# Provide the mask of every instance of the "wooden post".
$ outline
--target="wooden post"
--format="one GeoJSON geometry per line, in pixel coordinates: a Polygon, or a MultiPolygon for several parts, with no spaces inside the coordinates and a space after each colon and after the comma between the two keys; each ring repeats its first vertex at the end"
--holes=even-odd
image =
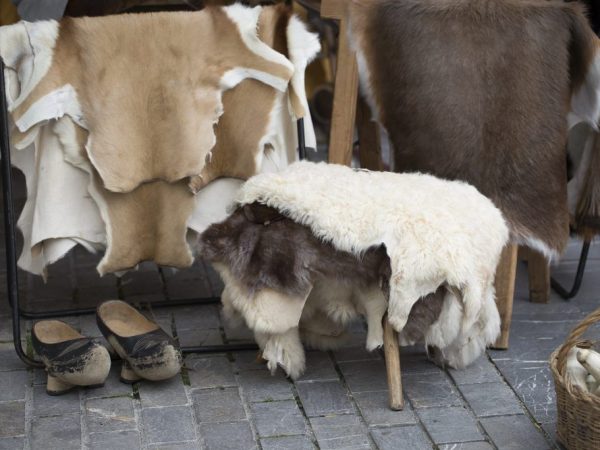
{"type": "Polygon", "coordinates": [[[389,395],[390,409],[397,411],[404,409],[404,402],[402,390],[399,344],[398,339],[398,334],[389,323],[386,315],[384,318],[384,350],[386,366],[389,395]]]}
{"type": "Polygon", "coordinates": [[[355,55],[350,48],[348,36],[348,26],[346,18],[347,2],[342,0],[323,0],[321,4],[321,16],[340,20],[340,26],[338,40],[337,64],[335,77],[333,107],[332,113],[329,146],[329,162],[346,165],[350,165],[352,157],[352,152],[356,111],[356,105],[358,93],[358,73],[355,55]]]}
{"type": "Polygon", "coordinates": [[[517,245],[511,244],[504,248],[497,268],[495,281],[496,301],[501,320],[501,334],[493,347],[496,349],[507,349],[509,342],[509,335],[512,316],[513,303],[518,249],[517,245]]]}
{"type": "Polygon", "coordinates": [[[381,152],[380,137],[378,124],[371,119],[372,116],[370,108],[363,99],[359,96],[357,103],[356,122],[359,140],[359,155],[361,167],[371,170],[379,171],[384,170],[381,152]]]}
{"type": "Polygon", "coordinates": [[[550,298],[550,267],[548,261],[544,255],[530,248],[528,256],[528,263],[529,293],[530,301],[537,303],[548,303],[550,298]]]}

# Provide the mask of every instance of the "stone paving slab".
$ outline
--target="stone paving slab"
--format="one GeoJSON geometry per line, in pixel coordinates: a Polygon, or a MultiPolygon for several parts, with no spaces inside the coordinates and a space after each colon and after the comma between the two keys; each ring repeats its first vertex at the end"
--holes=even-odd
{"type": "Polygon", "coordinates": [[[298,435],[296,436],[286,436],[267,438],[261,439],[260,442],[263,450],[287,450],[291,449],[298,450],[314,450],[316,447],[307,435],[298,435]]]}
{"type": "Polygon", "coordinates": [[[353,397],[364,420],[370,426],[386,426],[401,425],[416,424],[418,419],[415,415],[410,402],[405,402],[405,408],[401,411],[392,411],[388,406],[389,393],[387,389],[382,391],[373,391],[353,393],[353,397]]]}
{"type": "Polygon", "coordinates": [[[406,450],[431,448],[430,441],[423,429],[416,425],[412,426],[385,428],[380,428],[372,430],[372,435],[376,445],[381,450],[406,450]]]}
{"type": "Polygon", "coordinates": [[[453,407],[417,409],[417,413],[428,433],[436,444],[441,444],[464,441],[464,442],[481,440],[484,437],[478,428],[476,419],[466,408],[458,406],[451,406],[453,407]]]}
{"type": "Polygon", "coordinates": [[[549,448],[549,444],[527,416],[523,415],[516,415],[512,416],[504,416],[482,419],[482,425],[497,447],[506,450],[520,450],[524,449],[531,450],[544,450],[549,448]]]}
{"type": "Polygon", "coordinates": [[[310,422],[316,436],[319,447],[323,450],[341,450],[350,448],[355,449],[371,449],[370,441],[365,428],[357,415],[350,414],[344,415],[329,415],[311,418],[310,422]]]}
{"type": "Polygon", "coordinates": [[[92,450],[127,450],[141,447],[141,439],[139,431],[134,430],[132,431],[102,432],[100,433],[91,433],[89,437],[89,448],[92,450]]]}
{"type": "Polygon", "coordinates": [[[309,417],[313,417],[337,414],[347,414],[353,412],[353,408],[348,391],[344,387],[339,381],[316,381],[314,382],[305,382],[297,384],[298,393],[304,407],[305,412],[309,417]]]}
{"type": "Polygon", "coordinates": [[[238,388],[217,388],[195,391],[192,395],[197,422],[201,423],[216,423],[245,420],[246,416],[238,388]]]}
{"type": "Polygon", "coordinates": [[[187,369],[188,376],[191,388],[213,388],[220,387],[237,386],[237,382],[233,370],[232,364],[225,356],[208,356],[192,355],[185,358],[185,365],[187,369]]]}
{"type": "Polygon", "coordinates": [[[258,435],[261,437],[271,437],[291,435],[300,435],[306,433],[306,426],[304,418],[295,400],[285,400],[281,401],[255,403],[251,404],[250,410],[254,420],[258,435]]]}
{"type": "Polygon", "coordinates": [[[31,428],[31,433],[29,437],[28,442],[33,450],[58,449],[73,450],[81,448],[82,435],[81,432],[81,419],[79,413],[59,416],[49,417],[36,417],[32,419],[31,428]]]}
{"type": "Polygon", "coordinates": [[[251,430],[250,425],[247,421],[240,421],[231,423],[227,422],[212,424],[201,424],[200,429],[204,443],[209,450],[233,450],[246,449],[250,450],[257,449],[258,445],[254,441],[254,437],[251,430]]]}
{"type": "Polygon", "coordinates": [[[85,400],[84,404],[85,418],[89,432],[103,432],[129,430],[133,430],[137,429],[132,400],[127,397],[117,397],[113,398],[106,398],[85,400]]]}
{"type": "Polygon", "coordinates": [[[160,443],[173,443],[187,441],[192,441],[197,439],[194,427],[193,418],[193,411],[187,406],[169,406],[165,407],[144,408],[142,411],[142,419],[145,441],[151,444],[160,443]]]}
{"type": "Polygon", "coordinates": [[[495,382],[493,383],[486,383],[463,385],[459,388],[462,394],[477,417],[484,417],[515,414],[522,414],[524,411],[517,397],[507,384],[503,382],[495,382]]]}
{"type": "MultiPolygon", "coordinates": [[[[126,385],[119,382],[120,361],[116,359],[104,387],[74,391],[61,397],[50,397],[45,394],[46,373],[41,369],[26,369],[14,354],[5,299],[0,297],[0,449],[159,449],[163,450],[210,449],[411,449],[470,450],[555,448],[556,417],[553,382],[547,364],[549,354],[562,342],[572,326],[599,304],[600,281],[585,277],[581,296],[567,304],[553,295],[547,306],[527,302],[525,265],[520,264],[509,351],[490,351],[466,370],[443,370],[428,361],[421,347],[402,348],[403,383],[406,403],[405,411],[395,412],[389,410],[382,353],[364,350],[364,324],[354,326],[347,345],[334,352],[307,351],[307,372],[293,384],[280,370],[271,375],[254,351],[212,355],[187,355],[183,374],[165,382],[126,385]]],[[[52,293],[63,299],[51,304],[57,307],[96,302],[90,292],[95,290],[114,299],[119,293],[145,307],[145,311],[185,344],[198,345],[224,342],[222,338],[240,340],[248,339],[247,329],[238,331],[223,323],[217,305],[161,308],[146,308],[148,301],[192,293],[201,288],[203,296],[218,295],[221,284],[215,274],[199,262],[191,270],[175,272],[147,265],[120,281],[113,277],[98,279],[93,272],[97,259],[79,251],[51,268],[48,287],[35,277],[22,274],[25,295],[40,295],[26,302],[32,308],[46,308],[52,293]]],[[[86,335],[99,336],[93,315],[65,319],[86,335]]],[[[572,256],[556,268],[559,276],[570,277],[575,266],[572,256]]],[[[600,247],[592,246],[592,273],[600,270],[600,247]]],[[[25,349],[30,323],[22,324],[25,349]]]]}

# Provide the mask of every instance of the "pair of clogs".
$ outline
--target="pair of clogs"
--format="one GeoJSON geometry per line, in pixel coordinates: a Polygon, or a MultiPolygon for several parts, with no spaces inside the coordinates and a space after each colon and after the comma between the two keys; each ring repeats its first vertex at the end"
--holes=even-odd
{"type": "MultiPolygon", "coordinates": [[[[118,300],[103,302],[97,309],[96,316],[98,327],[110,345],[122,360],[120,379],[126,383],[133,383],[141,379],[157,381],[170,378],[179,373],[182,363],[181,351],[174,340],[154,322],[150,320],[128,304],[118,300]]],[[[101,386],[107,377],[111,366],[111,359],[107,348],[96,340],[83,336],[69,325],[57,320],[44,320],[34,324],[32,331],[32,344],[35,351],[41,358],[48,374],[47,383],[47,393],[51,395],[59,395],[67,392],[78,386],[101,386]]]]}

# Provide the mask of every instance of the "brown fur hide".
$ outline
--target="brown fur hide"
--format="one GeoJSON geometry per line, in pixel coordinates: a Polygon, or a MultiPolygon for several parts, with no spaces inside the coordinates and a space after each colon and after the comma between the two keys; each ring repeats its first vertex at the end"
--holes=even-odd
{"type": "Polygon", "coordinates": [[[583,80],[593,52],[592,34],[579,6],[555,1],[487,0],[360,0],[352,3],[350,17],[354,45],[358,48],[361,81],[379,119],[387,130],[395,151],[395,170],[427,172],[448,179],[459,179],[469,182],[494,201],[506,216],[515,240],[531,244],[551,255],[562,251],[567,241],[569,217],[567,208],[565,163],[566,121],[571,93],[583,80]]]}
{"type": "MultiPolygon", "coordinates": [[[[88,153],[106,188],[115,192],[130,192],[142,183],[159,179],[172,182],[201,173],[208,154],[215,142],[213,126],[222,112],[221,96],[223,76],[234,69],[247,69],[265,74],[285,84],[292,76],[291,64],[280,54],[282,63],[274,62],[253,52],[246,44],[239,28],[222,9],[211,7],[199,12],[120,15],[95,18],[66,18],[61,21],[50,70],[28,98],[13,113],[17,118],[28,110],[35,101],[52,91],[69,84],[75,88],[90,135],[88,153]]],[[[242,79],[251,76],[246,72],[239,72],[242,79]]]]}
{"type": "Polygon", "coordinates": [[[318,278],[330,278],[364,287],[379,283],[390,276],[390,264],[384,246],[367,250],[360,261],[352,254],[337,250],[331,245],[316,238],[308,227],[299,224],[279,214],[277,210],[256,203],[239,208],[224,222],[210,226],[199,238],[198,251],[209,261],[225,265],[236,280],[247,289],[250,294],[266,289],[272,289],[289,296],[306,297],[318,278]]]}

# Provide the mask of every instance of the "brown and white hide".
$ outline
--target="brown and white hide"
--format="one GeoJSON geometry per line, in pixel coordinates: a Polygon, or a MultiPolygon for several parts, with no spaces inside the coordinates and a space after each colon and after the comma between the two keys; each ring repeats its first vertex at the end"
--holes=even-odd
{"type": "Polygon", "coordinates": [[[280,169],[296,159],[296,148],[297,140],[295,120],[304,116],[308,125],[305,129],[308,146],[316,146],[315,140],[304,90],[304,73],[306,66],[316,55],[320,48],[317,35],[308,32],[296,16],[292,15],[290,8],[283,5],[263,8],[258,24],[258,35],[261,41],[291,60],[294,66],[294,72],[287,91],[281,92],[271,86],[253,79],[247,79],[223,94],[224,113],[215,127],[216,142],[201,173],[191,181],[192,190],[197,191],[218,177],[229,177],[245,180],[251,176],[261,172],[266,160],[272,169],[280,169]],[[289,154],[282,160],[278,155],[283,153],[289,154]]]}
{"type": "Polygon", "coordinates": [[[195,200],[188,188],[186,179],[172,184],[161,180],[142,184],[129,193],[116,193],[105,189],[98,173],[87,158],[84,144],[88,136],[88,132],[74,123],[67,117],[62,117],[54,127],[61,141],[64,158],[70,163],[89,174],[89,194],[96,203],[103,221],[106,225],[106,252],[96,268],[101,275],[131,269],[142,261],[150,260],[160,265],[174,267],[183,267],[191,265],[193,261],[192,254],[186,242],[187,227],[186,223],[195,206],[195,200]]]}
{"type": "Polygon", "coordinates": [[[382,319],[387,306],[381,287],[382,279],[389,277],[389,260],[383,247],[369,249],[360,260],[354,255],[336,250],[332,245],[324,242],[313,235],[310,229],[283,216],[277,210],[253,203],[238,209],[222,223],[212,225],[200,236],[196,245],[198,250],[219,272],[226,284],[222,297],[225,316],[231,319],[242,317],[253,332],[272,371],[280,364],[292,378],[296,378],[304,371],[304,356],[300,336],[313,348],[332,349],[340,345],[346,325],[360,314],[366,316],[369,328],[367,347],[371,350],[383,344],[382,319]]]}
{"type": "MultiPolygon", "coordinates": [[[[28,189],[43,189],[38,197],[31,190],[25,211],[19,222],[26,240],[19,266],[34,273],[43,274],[46,265],[61,257],[77,243],[91,250],[107,249],[98,267],[100,274],[130,269],[146,259],[165,266],[186,267],[192,263],[192,255],[186,241],[189,231],[201,232],[211,223],[226,218],[225,207],[233,198],[241,182],[223,178],[193,197],[185,179],[170,183],[160,180],[147,182],[126,193],[112,192],[106,188],[88,153],[88,124],[70,85],[51,93],[35,104],[22,116],[12,113],[26,131],[22,133],[15,127],[12,136],[17,148],[12,158],[27,175],[28,189]],[[61,179],[60,184],[47,179],[50,169],[38,170],[52,162],[53,179],[61,179]],[[67,195],[72,201],[63,203],[67,195]],[[60,189],[69,191],[61,195],[60,189]]],[[[295,119],[307,114],[307,139],[313,133],[308,111],[288,108],[288,100],[303,79],[305,66],[318,50],[318,41],[288,9],[278,6],[259,8],[257,35],[262,45],[272,48],[285,59],[289,52],[294,68],[291,82],[284,93],[258,80],[246,79],[224,94],[222,124],[216,131],[217,142],[206,165],[207,180],[229,176],[243,179],[262,171],[279,170],[295,159],[295,119]]],[[[27,94],[48,79],[43,74],[50,62],[47,52],[53,46],[52,21],[35,25],[22,23],[19,28],[1,29],[11,46],[0,40],[0,52],[7,63],[6,75],[9,102],[12,110],[32,96],[27,94]]],[[[306,103],[302,85],[298,96],[306,103]]],[[[194,125],[181,123],[177,127],[194,125]]],[[[132,130],[140,135],[144,130],[132,130]]]]}
{"type": "Polygon", "coordinates": [[[499,333],[499,318],[494,299],[493,276],[500,252],[508,238],[508,230],[500,213],[489,200],[464,183],[446,181],[422,174],[395,174],[353,170],[343,166],[298,162],[278,173],[257,175],[246,182],[237,196],[238,208],[223,222],[211,225],[199,238],[196,249],[214,265],[224,280],[225,288],[222,299],[226,316],[236,319],[243,318],[255,336],[271,371],[280,365],[294,379],[304,371],[304,355],[300,340],[315,348],[330,349],[339,345],[349,322],[360,315],[368,319],[367,350],[382,345],[383,333],[381,321],[387,309],[391,325],[400,332],[402,343],[424,342],[428,346],[439,347],[439,361],[455,367],[463,367],[473,361],[499,333]],[[477,230],[469,228],[477,215],[479,221],[477,230]],[[407,324],[416,313],[415,324],[407,324]]]}
{"type": "Polygon", "coordinates": [[[350,7],[350,37],[357,54],[362,92],[369,100],[376,117],[386,129],[394,148],[395,171],[425,171],[443,178],[464,180],[474,185],[501,209],[510,225],[513,240],[541,251],[548,256],[555,256],[563,250],[568,237],[567,183],[565,165],[566,121],[571,95],[582,86],[593,57],[595,38],[579,5],[557,1],[487,0],[354,0],[350,7]]]}
{"type": "Polygon", "coordinates": [[[35,69],[46,72],[35,86],[26,86],[10,106],[15,122],[22,132],[29,128],[30,110],[41,103],[53,103],[55,117],[67,114],[91,132],[86,147],[91,162],[99,174],[106,189],[116,192],[130,192],[142,183],[160,179],[171,183],[201,173],[206,157],[215,143],[213,127],[222,113],[221,93],[251,76],[284,92],[293,73],[293,67],[289,60],[260,41],[256,35],[257,23],[261,9],[234,5],[222,8],[211,7],[198,12],[121,15],[93,18],[64,18],[60,22],[20,23],[3,30],[2,39],[26,39],[31,33],[46,34],[47,41],[45,67],[35,69]]]}

